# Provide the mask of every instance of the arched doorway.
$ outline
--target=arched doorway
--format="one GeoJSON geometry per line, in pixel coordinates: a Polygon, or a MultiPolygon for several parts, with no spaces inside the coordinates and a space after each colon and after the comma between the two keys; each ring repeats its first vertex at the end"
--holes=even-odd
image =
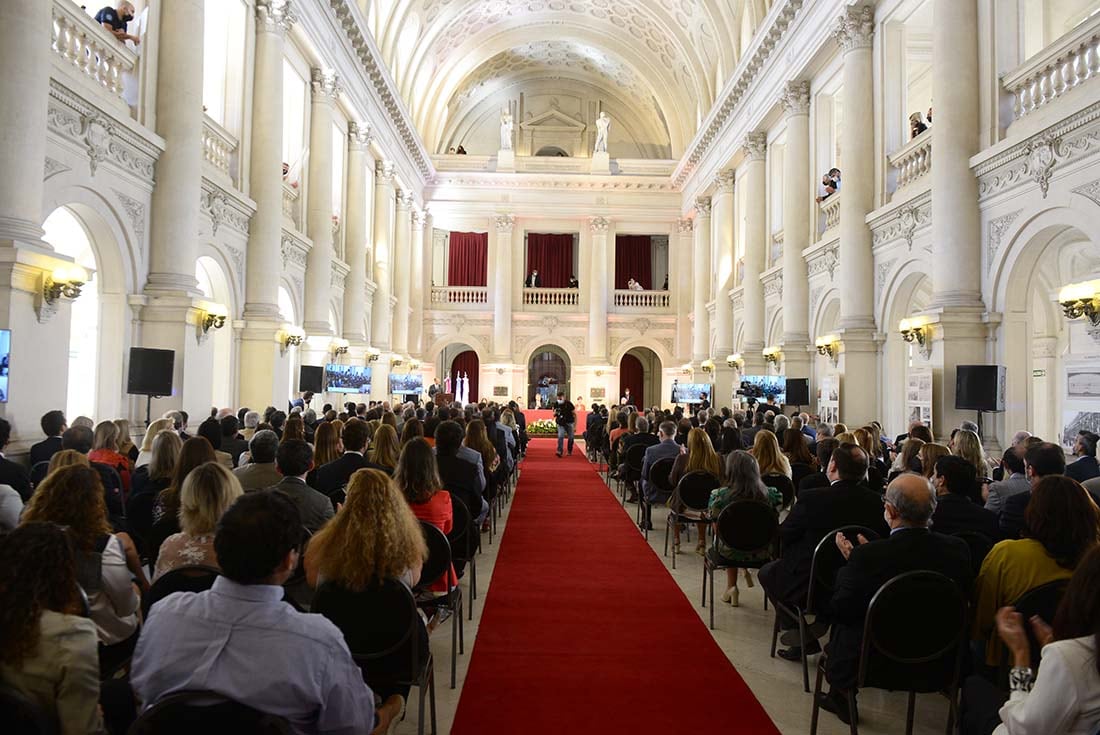
{"type": "MultiPolygon", "coordinates": [[[[883,330],[886,336],[883,348],[883,358],[880,364],[882,393],[879,397],[879,404],[882,408],[884,425],[891,436],[906,432],[913,420],[920,420],[930,427],[935,435],[941,434],[940,429],[932,420],[931,410],[915,412],[912,404],[920,395],[909,396],[910,376],[929,372],[933,365],[923,353],[920,344],[905,342],[897,327],[902,320],[921,313],[927,309],[931,300],[932,290],[932,280],[915,268],[913,272],[898,281],[893,294],[893,300],[886,305],[883,330]]],[[[921,379],[913,378],[922,385],[928,385],[921,379]]]]}
{"type": "Polygon", "coordinates": [[[538,150],[535,155],[538,157],[569,157],[569,154],[563,149],[557,146],[547,145],[538,150]]]}
{"type": "Polygon", "coordinates": [[[449,384],[451,393],[457,393],[457,379],[461,376],[468,378],[467,402],[475,403],[481,399],[479,389],[480,361],[476,351],[470,346],[463,343],[447,345],[441,354],[437,374],[441,376],[441,382],[445,389],[449,384]]]}
{"type": "Polygon", "coordinates": [[[556,394],[560,391],[570,397],[570,361],[565,351],[554,345],[545,345],[535,350],[529,361],[527,398],[529,406],[536,408],[550,405],[556,398],[556,394]]]}
{"type": "Polygon", "coordinates": [[[662,365],[660,359],[651,349],[639,346],[628,350],[619,361],[619,398],[625,397],[628,388],[630,392],[630,402],[642,410],[647,406],[660,403],[661,385],[660,387],[662,365]]]}
{"type": "MultiPolygon", "coordinates": [[[[233,352],[232,315],[221,329],[212,329],[207,337],[212,342],[212,365],[211,404],[218,407],[227,407],[235,405],[232,377],[233,352]]],[[[223,269],[212,257],[202,256],[197,259],[195,274],[198,288],[205,298],[226,308],[230,315],[234,314],[229,281],[223,269]]]]}

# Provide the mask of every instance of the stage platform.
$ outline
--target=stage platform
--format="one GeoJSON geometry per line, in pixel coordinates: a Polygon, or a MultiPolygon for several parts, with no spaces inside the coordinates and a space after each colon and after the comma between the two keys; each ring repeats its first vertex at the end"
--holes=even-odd
{"type": "MultiPolygon", "coordinates": [[[[528,424],[535,421],[547,419],[552,421],[555,418],[553,410],[537,409],[528,409],[523,411],[525,417],[528,424]]],[[[587,411],[576,410],[576,417],[575,434],[578,435],[583,432],[586,424],[587,411]]]]}

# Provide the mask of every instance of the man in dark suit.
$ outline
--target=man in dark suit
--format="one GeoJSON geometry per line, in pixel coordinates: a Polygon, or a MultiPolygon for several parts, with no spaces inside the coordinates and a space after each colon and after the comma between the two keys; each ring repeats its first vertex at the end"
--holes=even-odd
{"type": "Polygon", "coordinates": [[[21,499],[25,502],[30,499],[31,491],[30,480],[28,470],[24,467],[3,457],[2,452],[10,440],[11,426],[7,420],[0,419],[0,484],[7,484],[20,494],[21,499]]]}
{"type": "Polygon", "coordinates": [[[221,419],[220,425],[222,436],[221,449],[232,456],[234,467],[238,467],[241,454],[248,450],[248,442],[243,439],[238,432],[239,430],[239,423],[236,416],[230,415],[221,419]]]}
{"type": "Polygon", "coordinates": [[[313,534],[335,515],[333,504],[327,496],[308,486],[305,477],[313,465],[313,448],[307,442],[300,440],[288,440],[281,443],[277,452],[276,461],[279,472],[283,475],[283,479],[268,489],[281,491],[288,495],[299,509],[302,525],[313,534]]]}
{"type": "MultiPolygon", "coordinates": [[[[1025,475],[1033,488],[1044,476],[1065,474],[1065,453],[1059,445],[1048,442],[1041,442],[1029,446],[1024,454],[1025,475]]],[[[1000,534],[1004,539],[1018,539],[1024,527],[1024,515],[1031,498],[1031,490],[1005,498],[999,520],[1000,534]]]]}
{"type": "MultiPolygon", "coordinates": [[[[868,469],[869,457],[858,445],[846,443],[838,446],[832,453],[827,468],[830,487],[810,489],[803,492],[780,528],[783,551],[781,558],[766,565],[758,572],[761,585],[770,598],[791,607],[805,605],[810,581],[810,569],[815,549],[821,539],[840,526],[857,525],[866,527],[885,537],[888,529],[883,518],[881,496],[860,483],[868,469]]],[[[780,657],[794,661],[800,660],[802,653],[798,646],[794,646],[779,652],[780,657]]],[[[786,629],[796,628],[797,621],[781,615],[781,625],[786,629]]],[[[815,639],[806,651],[807,655],[817,653],[820,649],[815,639]]]]}
{"type": "MultiPolygon", "coordinates": [[[[884,515],[890,528],[890,534],[881,540],[869,541],[861,536],[855,544],[838,533],[835,542],[849,562],[838,573],[829,608],[833,622],[826,665],[826,675],[831,687],[830,693],[821,695],[820,705],[847,723],[859,714],[849,712],[846,692],[856,685],[865,616],[872,598],[882,585],[897,575],[916,570],[928,570],[943,574],[957,583],[964,596],[968,594],[972,582],[969,548],[961,539],[929,532],[928,524],[937,503],[929,482],[921,476],[908,472],[899,476],[887,488],[884,500],[884,515]]],[[[932,625],[946,621],[928,621],[932,625]]]]}
{"type": "Polygon", "coordinates": [[[1091,432],[1083,430],[1079,432],[1075,440],[1073,452],[1079,459],[1069,464],[1065,469],[1065,475],[1081,483],[1100,476],[1100,465],[1097,461],[1096,456],[1097,441],[1100,437],[1091,432]]]}
{"type": "MultiPolygon", "coordinates": [[[[627,469],[625,461],[628,450],[633,446],[642,446],[648,448],[658,444],[660,439],[649,431],[649,421],[640,415],[636,421],[634,433],[627,434],[620,438],[619,447],[620,445],[619,455],[624,461],[619,467],[619,477],[625,476],[627,469]]],[[[632,492],[632,497],[628,498],[628,502],[637,502],[637,495],[632,492]]],[[[643,463],[643,479],[647,469],[643,463]]]]}
{"type": "Polygon", "coordinates": [[[943,534],[954,534],[961,531],[977,531],[995,542],[999,537],[998,518],[996,514],[973,502],[970,496],[977,480],[975,467],[960,456],[946,455],[937,459],[932,479],[937,498],[936,508],[932,518],[932,530],[943,534]]]}
{"type": "Polygon", "coordinates": [[[64,414],[59,410],[50,410],[41,417],[40,424],[43,432],[47,438],[31,446],[29,460],[32,467],[41,462],[48,462],[56,452],[60,451],[62,447],[61,436],[68,427],[64,414]]]}
{"type": "MultiPolygon", "coordinates": [[[[676,424],[671,421],[663,421],[658,428],[657,441],[647,448],[644,457],[642,469],[642,493],[651,504],[668,501],[668,496],[660,492],[648,483],[648,479],[651,467],[663,459],[675,459],[681,452],[681,446],[675,442],[676,424]]],[[[651,521],[649,517],[650,507],[646,506],[646,516],[640,524],[643,528],[647,525],[652,528],[651,521]]]]}
{"type": "Polygon", "coordinates": [[[437,464],[443,487],[455,497],[460,498],[474,516],[479,527],[483,524],[488,514],[489,506],[482,493],[482,487],[477,466],[458,455],[464,436],[463,428],[455,421],[448,420],[440,423],[435,432],[437,464]]]}
{"type": "Polygon", "coordinates": [[[346,485],[351,475],[356,471],[363,468],[384,469],[366,460],[364,453],[368,440],[368,428],[365,422],[352,418],[344,425],[341,436],[345,452],[343,456],[318,468],[316,473],[315,486],[318,491],[330,497],[338,490],[346,485]]]}
{"type": "Polygon", "coordinates": [[[531,271],[531,272],[524,282],[524,286],[530,288],[537,288],[542,286],[541,278],[537,269],[536,269],[531,271]]]}
{"type": "Polygon", "coordinates": [[[519,405],[514,401],[509,401],[508,406],[512,412],[517,424],[520,443],[520,454],[523,455],[526,453],[526,448],[529,440],[526,429],[526,418],[524,413],[519,409],[519,405]]]}

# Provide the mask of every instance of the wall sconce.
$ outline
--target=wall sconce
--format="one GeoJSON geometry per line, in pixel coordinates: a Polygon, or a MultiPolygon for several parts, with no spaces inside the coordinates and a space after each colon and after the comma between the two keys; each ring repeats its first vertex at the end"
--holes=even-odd
{"type": "Polygon", "coordinates": [[[379,350],[375,348],[369,348],[366,353],[366,361],[369,363],[375,362],[379,360],[381,354],[379,350]]]}
{"type": "Polygon", "coordinates": [[[86,271],[78,265],[72,264],[59,267],[45,277],[42,296],[45,303],[51,305],[60,298],[76,299],[81,293],[81,289],[88,279],[86,271]]]}
{"type": "Polygon", "coordinates": [[[734,353],[726,356],[726,363],[728,367],[732,369],[736,368],[738,369],[743,366],[744,362],[741,353],[734,353]]]}
{"type": "Polygon", "coordinates": [[[226,306],[215,303],[207,303],[204,309],[199,312],[199,327],[204,335],[211,329],[220,329],[224,327],[228,316],[226,306]]]}
{"type": "Polygon", "coordinates": [[[913,317],[900,320],[899,331],[904,341],[911,344],[916,342],[920,353],[923,357],[928,358],[931,352],[931,347],[930,330],[927,319],[922,317],[913,317]]]}
{"type": "Polygon", "coordinates": [[[779,347],[768,347],[763,350],[762,354],[766,362],[771,365],[777,366],[781,358],[781,351],[779,347]]]}
{"type": "Polygon", "coordinates": [[[334,357],[348,353],[350,345],[347,339],[337,338],[332,341],[330,348],[334,357]]]}
{"type": "Polygon", "coordinates": [[[840,341],[838,335],[829,335],[818,338],[815,343],[818,354],[826,356],[835,367],[839,358],[839,351],[840,341]]]}
{"type": "Polygon", "coordinates": [[[604,371],[602,369],[599,369],[595,370],[595,376],[597,377],[601,377],[604,375],[604,371]]]}
{"type": "Polygon", "coordinates": [[[1068,285],[1061,289],[1058,299],[1066,318],[1072,320],[1084,317],[1094,327],[1100,326],[1100,299],[1097,298],[1097,294],[1100,289],[1100,280],[1068,285]]]}
{"type": "Polygon", "coordinates": [[[419,370],[420,366],[420,362],[415,359],[409,359],[409,372],[419,370]]]}
{"type": "Polygon", "coordinates": [[[400,356],[394,356],[391,360],[391,367],[400,367],[404,362],[404,358],[400,356]]]}
{"type": "Polygon", "coordinates": [[[684,364],[681,368],[681,372],[685,375],[690,375],[694,373],[694,369],[693,364],[689,362],[684,364]]]}
{"type": "Polygon", "coordinates": [[[305,338],[305,332],[299,327],[287,324],[282,327],[279,332],[278,338],[281,348],[281,353],[285,355],[288,349],[293,346],[298,346],[302,344],[305,338]]]}
{"type": "Polygon", "coordinates": [[[715,364],[713,360],[707,359],[702,362],[700,367],[703,372],[708,374],[712,374],[715,368],[715,364]]]}

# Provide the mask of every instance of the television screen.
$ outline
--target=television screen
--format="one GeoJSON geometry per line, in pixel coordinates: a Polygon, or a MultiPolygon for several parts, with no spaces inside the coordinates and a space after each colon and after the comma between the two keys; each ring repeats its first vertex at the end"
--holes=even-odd
{"type": "Polygon", "coordinates": [[[706,394],[709,401],[713,398],[713,386],[708,383],[684,383],[676,382],[673,387],[672,403],[677,403],[696,404],[701,402],[703,394],[706,394]]]}
{"type": "Polygon", "coordinates": [[[768,395],[774,395],[776,403],[781,405],[786,403],[786,377],[779,375],[742,375],[740,393],[747,402],[748,397],[755,398],[763,402],[768,395]]]}
{"type": "Polygon", "coordinates": [[[419,395],[423,390],[423,379],[421,373],[409,373],[405,374],[390,374],[390,395],[419,395]]]}
{"type": "Polygon", "coordinates": [[[357,394],[369,394],[371,390],[371,375],[372,371],[370,367],[351,365],[327,364],[325,368],[324,379],[327,392],[357,394]]]}
{"type": "Polygon", "coordinates": [[[0,402],[7,402],[9,393],[10,353],[10,344],[11,334],[10,330],[0,330],[0,402]]]}

